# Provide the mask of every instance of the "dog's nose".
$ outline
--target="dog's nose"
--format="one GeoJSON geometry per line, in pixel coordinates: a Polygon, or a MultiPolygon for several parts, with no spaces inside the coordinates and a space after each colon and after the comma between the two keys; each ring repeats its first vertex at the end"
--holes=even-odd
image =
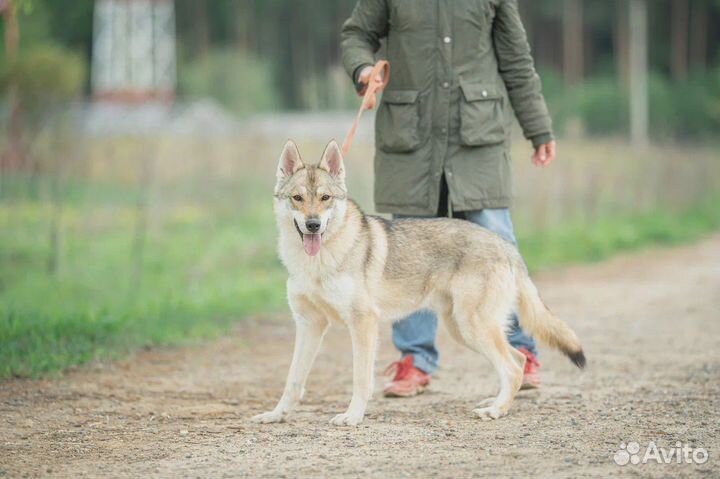
{"type": "Polygon", "coordinates": [[[306,226],[308,230],[312,233],[315,233],[320,230],[321,222],[319,219],[309,219],[307,220],[306,221],[306,226]]]}

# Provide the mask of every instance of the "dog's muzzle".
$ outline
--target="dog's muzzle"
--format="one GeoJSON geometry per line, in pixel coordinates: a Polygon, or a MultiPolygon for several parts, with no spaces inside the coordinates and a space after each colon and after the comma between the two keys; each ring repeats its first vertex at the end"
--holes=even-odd
{"type": "Polygon", "coordinates": [[[321,223],[319,219],[311,219],[306,221],[306,228],[312,233],[303,233],[295,219],[294,224],[303,244],[304,251],[310,256],[316,256],[320,251],[322,240],[322,234],[317,232],[321,228],[321,223]]]}

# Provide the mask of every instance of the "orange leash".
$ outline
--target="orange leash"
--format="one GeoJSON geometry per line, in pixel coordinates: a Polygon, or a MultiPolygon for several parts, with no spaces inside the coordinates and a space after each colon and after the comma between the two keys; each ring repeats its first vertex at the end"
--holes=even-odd
{"type": "Polygon", "coordinates": [[[376,94],[382,91],[388,83],[390,76],[390,66],[388,62],[384,60],[380,60],[375,65],[371,73],[362,101],[360,108],[350,130],[345,139],[342,146],[342,155],[346,157],[349,150],[357,130],[362,115],[365,110],[372,110],[377,104],[376,94]],[[376,79],[380,77],[380,82],[376,79]]]}

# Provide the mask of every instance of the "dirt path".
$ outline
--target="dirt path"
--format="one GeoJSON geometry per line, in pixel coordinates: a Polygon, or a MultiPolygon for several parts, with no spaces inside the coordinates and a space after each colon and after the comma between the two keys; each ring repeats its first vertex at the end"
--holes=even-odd
{"type": "MultiPolygon", "coordinates": [[[[720,235],[693,246],[621,257],[599,265],[569,268],[537,277],[545,301],[572,324],[584,343],[590,367],[582,374],[557,353],[546,351],[542,354],[544,389],[518,398],[509,417],[493,422],[478,422],[470,413],[475,402],[495,392],[495,379],[487,362],[441,336],[442,365],[428,394],[411,400],[393,400],[374,395],[366,422],[355,430],[329,426],[328,419],[346,407],[351,391],[349,340],[344,330],[331,331],[311,377],[306,400],[295,417],[281,425],[262,426],[249,423],[247,417],[272,407],[280,392],[292,349],[293,329],[288,317],[257,318],[242,323],[232,335],[202,347],[141,352],[127,361],[82,368],[53,381],[12,381],[0,385],[0,477],[147,477],[503,477],[607,477],[621,475],[640,477],[720,477],[720,235]],[[710,458],[704,465],[676,464],[615,465],[613,457],[622,441],[638,441],[644,451],[650,440],[668,449],[680,441],[709,450],[710,458]]],[[[384,334],[378,370],[395,358],[388,334],[384,334]]]]}

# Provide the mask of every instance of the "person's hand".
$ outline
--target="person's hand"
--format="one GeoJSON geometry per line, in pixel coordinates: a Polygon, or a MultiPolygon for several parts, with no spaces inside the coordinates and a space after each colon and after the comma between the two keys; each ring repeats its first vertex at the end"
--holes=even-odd
{"type": "MultiPolygon", "coordinates": [[[[372,66],[365,66],[360,72],[358,79],[358,83],[362,85],[362,87],[358,89],[358,95],[363,96],[364,94],[370,79],[370,76],[374,67],[372,66]]],[[[379,75],[376,77],[376,81],[381,82],[383,81],[382,77],[383,76],[379,75]]]]}
{"type": "Polygon", "coordinates": [[[535,166],[540,167],[544,167],[550,165],[554,160],[556,156],[556,143],[553,139],[551,142],[544,144],[538,146],[535,151],[532,157],[532,161],[535,166]]]}

